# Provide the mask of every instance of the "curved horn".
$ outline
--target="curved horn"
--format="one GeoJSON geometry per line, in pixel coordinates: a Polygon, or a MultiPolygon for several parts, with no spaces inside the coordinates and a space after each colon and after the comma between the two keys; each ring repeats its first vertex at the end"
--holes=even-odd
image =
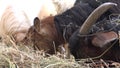
{"type": "Polygon", "coordinates": [[[110,8],[114,6],[118,6],[117,5],[116,3],[106,2],[108,3],[104,3],[95,9],[88,17],[81,27],[79,33],[82,34],[88,34],[89,31],[92,26],[97,20],[100,16],[110,8]]]}

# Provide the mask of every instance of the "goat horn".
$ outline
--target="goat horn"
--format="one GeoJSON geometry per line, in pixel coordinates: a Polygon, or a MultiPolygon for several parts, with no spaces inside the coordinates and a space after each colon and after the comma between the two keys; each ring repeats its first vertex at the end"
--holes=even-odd
{"type": "Polygon", "coordinates": [[[104,3],[95,9],[88,17],[81,27],[79,33],[82,34],[88,34],[90,29],[92,26],[97,20],[100,16],[110,8],[114,6],[118,6],[117,5],[116,3],[108,2],[106,3],[104,3]]]}

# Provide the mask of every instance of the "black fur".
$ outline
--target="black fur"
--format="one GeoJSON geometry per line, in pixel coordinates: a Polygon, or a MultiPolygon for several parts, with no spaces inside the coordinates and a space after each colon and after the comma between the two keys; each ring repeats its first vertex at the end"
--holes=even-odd
{"type": "MultiPolygon", "coordinates": [[[[93,10],[97,8],[97,7],[103,3],[109,1],[107,0],[103,0],[105,1],[101,0],[102,1],[98,2],[95,0],[81,0],[81,2],[74,6],[74,7],[59,15],[56,15],[54,19],[55,23],[58,33],[64,36],[66,40],[67,41],[69,42],[69,46],[71,54],[76,58],[74,59],[78,59],[85,58],[94,57],[99,55],[107,49],[108,48],[101,48],[93,46],[91,42],[92,38],[96,35],[90,36],[79,36],[79,33],[78,32],[80,27],[84,22],[93,10]]],[[[112,8],[105,13],[100,17],[95,25],[94,24],[92,29],[91,29],[89,34],[93,34],[100,31],[106,31],[110,30],[118,32],[120,29],[119,27],[115,27],[114,29],[111,29],[112,28],[113,24],[115,26],[119,26],[119,25],[112,23],[104,23],[106,22],[110,19],[108,18],[110,14],[115,13],[120,13],[118,12],[120,11],[116,12],[117,9],[119,10],[118,8],[114,7],[115,8],[112,8]],[[99,21],[101,23],[103,23],[98,25],[99,21]]],[[[120,62],[120,46],[118,46],[118,40],[108,53],[103,56],[103,59],[110,59],[116,61],[120,62]],[[111,56],[111,54],[113,58],[110,57],[111,56]],[[109,58],[107,58],[108,56],[109,57],[109,58]]],[[[114,1],[115,3],[118,1],[114,1]]],[[[109,0],[111,1],[113,0],[109,0]]],[[[119,4],[118,5],[119,7],[119,4]]],[[[111,43],[112,45],[112,42],[111,43]]]]}
{"type": "MultiPolygon", "coordinates": [[[[70,36],[74,33],[74,31],[80,27],[84,22],[93,10],[96,9],[97,6],[98,7],[100,4],[99,4],[96,6],[95,4],[96,7],[93,7],[94,6],[90,4],[92,3],[87,2],[89,3],[84,2],[86,3],[80,2],[79,3],[74,6],[74,7],[59,15],[56,15],[54,19],[55,23],[58,33],[64,36],[65,36],[66,40],[68,40],[70,36]]],[[[98,20],[98,21],[104,19],[104,18],[108,18],[111,13],[112,15],[111,10],[109,10],[103,14],[98,20]]]]}
{"type": "MultiPolygon", "coordinates": [[[[99,58],[101,58],[107,60],[111,60],[120,62],[120,48],[118,39],[117,39],[114,41],[110,42],[108,46],[106,47],[101,48],[99,47],[95,47],[91,42],[92,38],[96,35],[91,35],[87,36],[79,35],[79,29],[75,31],[74,32],[70,38],[69,41],[69,46],[71,54],[75,57],[76,61],[77,59],[88,58],[99,56],[102,53],[111,45],[116,41],[117,41],[113,46],[106,54],[99,58]]],[[[89,34],[93,34],[101,31],[115,31],[117,34],[119,30],[120,32],[120,23],[116,22],[112,22],[112,24],[110,20],[108,17],[110,14],[119,13],[120,15],[120,0],[98,0],[101,2],[96,2],[96,0],[80,0],[84,2],[81,3],[88,3],[90,7],[91,6],[93,8],[95,8],[102,3],[106,2],[110,1],[108,2],[113,2],[118,4],[118,7],[110,8],[112,9],[108,10],[101,18],[103,19],[99,19],[96,24],[93,25],[92,29],[91,29],[89,34]]],[[[111,18],[114,19],[116,18],[111,18]]]]}
{"type": "Polygon", "coordinates": [[[89,3],[90,6],[95,8],[99,6],[101,4],[107,2],[112,2],[117,4],[119,6],[111,8],[110,11],[112,13],[120,13],[120,0],[79,0],[84,3],[89,3]]]}
{"type": "Polygon", "coordinates": [[[95,26],[91,29],[90,34],[90,35],[81,35],[79,33],[79,29],[75,31],[71,37],[70,36],[69,42],[69,46],[71,54],[75,57],[76,61],[78,59],[86,58],[90,58],[95,57],[100,55],[110,46],[115,42],[115,43],[111,49],[101,57],[100,58],[107,60],[111,60],[115,61],[120,62],[120,55],[119,51],[120,53],[120,48],[118,39],[117,39],[114,41],[109,43],[107,47],[99,48],[101,47],[95,47],[91,42],[92,38],[96,36],[95,35],[91,35],[92,34],[102,31],[113,31],[118,32],[120,29],[120,24],[116,22],[112,23],[111,23],[108,21],[101,21],[100,24],[96,24],[92,26],[95,26]],[[105,23],[106,22],[108,23],[105,23]]]}
{"type": "Polygon", "coordinates": [[[68,41],[69,38],[75,30],[79,28],[79,26],[81,26],[88,16],[93,10],[94,9],[90,7],[89,4],[85,3],[86,4],[83,3],[81,4],[75,5],[74,7],[68,10],[60,15],[55,16],[55,19],[54,19],[58,33],[59,32],[62,36],[65,32],[65,36],[68,41]]]}

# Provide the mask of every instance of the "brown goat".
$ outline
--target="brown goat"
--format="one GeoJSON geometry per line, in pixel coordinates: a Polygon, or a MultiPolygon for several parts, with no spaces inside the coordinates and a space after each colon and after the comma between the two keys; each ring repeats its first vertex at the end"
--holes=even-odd
{"type": "Polygon", "coordinates": [[[49,17],[45,19],[41,20],[43,21],[38,20],[40,19],[36,17],[34,21],[34,25],[30,28],[27,35],[23,41],[23,43],[24,41],[26,45],[27,44],[31,41],[32,41],[33,45],[35,45],[34,48],[37,49],[38,47],[39,50],[43,50],[47,53],[52,54],[54,54],[58,47],[58,46],[55,45],[60,45],[60,43],[64,42],[62,38],[63,37],[59,37],[61,36],[57,33],[57,31],[55,27],[54,21],[54,17],[50,16],[52,17],[49,17]],[[25,42],[29,42],[27,43],[25,42]]]}

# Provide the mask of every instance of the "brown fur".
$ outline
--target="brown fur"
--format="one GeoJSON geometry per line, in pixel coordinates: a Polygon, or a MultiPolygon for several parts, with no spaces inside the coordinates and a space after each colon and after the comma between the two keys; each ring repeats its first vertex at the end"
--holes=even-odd
{"type": "Polygon", "coordinates": [[[54,54],[57,49],[58,49],[58,44],[59,46],[62,41],[63,43],[63,39],[59,36],[61,35],[58,35],[55,27],[54,21],[54,17],[50,16],[52,17],[47,17],[49,18],[42,20],[40,23],[40,21],[37,17],[36,19],[35,17],[34,24],[29,30],[27,34],[27,35],[23,41],[26,42],[30,42],[31,40],[33,44],[35,49],[43,50],[47,53],[52,54],[54,54]]]}

